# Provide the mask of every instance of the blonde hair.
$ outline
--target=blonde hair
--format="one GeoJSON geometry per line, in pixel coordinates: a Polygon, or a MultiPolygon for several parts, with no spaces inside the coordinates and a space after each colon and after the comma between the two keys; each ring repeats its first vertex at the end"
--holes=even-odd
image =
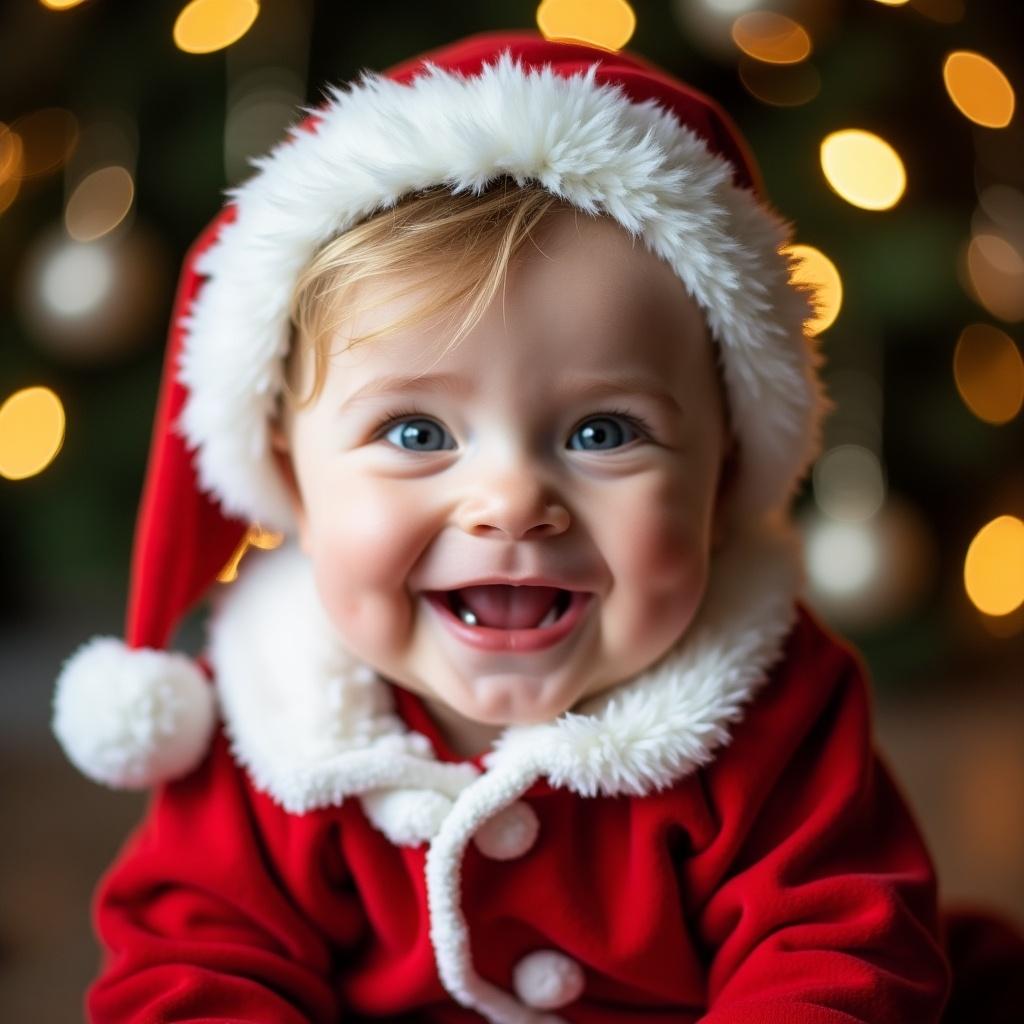
{"type": "Polygon", "coordinates": [[[461,321],[452,333],[446,351],[455,346],[480,320],[504,279],[511,260],[541,220],[556,209],[576,209],[535,182],[520,186],[503,177],[479,195],[468,193],[455,194],[441,185],[410,195],[388,210],[378,211],[323,246],[299,276],[289,306],[292,328],[282,399],[294,408],[302,408],[317,400],[325,380],[332,338],[344,322],[367,308],[347,301],[358,284],[393,273],[410,274],[411,285],[386,296],[390,300],[429,284],[430,300],[421,303],[405,316],[349,341],[350,348],[424,320],[439,312],[465,310],[461,321]],[[300,400],[294,390],[301,356],[310,347],[315,357],[313,389],[309,395],[300,400]]]}

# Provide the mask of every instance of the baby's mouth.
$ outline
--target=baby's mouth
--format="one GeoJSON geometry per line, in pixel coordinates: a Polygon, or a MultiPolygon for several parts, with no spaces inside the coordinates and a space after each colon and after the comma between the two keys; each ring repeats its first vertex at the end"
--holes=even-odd
{"type": "Polygon", "coordinates": [[[547,628],[558,621],[569,607],[572,595],[568,590],[552,587],[523,585],[487,584],[441,592],[446,605],[460,621],[470,626],[510,630],[547,628]]]}

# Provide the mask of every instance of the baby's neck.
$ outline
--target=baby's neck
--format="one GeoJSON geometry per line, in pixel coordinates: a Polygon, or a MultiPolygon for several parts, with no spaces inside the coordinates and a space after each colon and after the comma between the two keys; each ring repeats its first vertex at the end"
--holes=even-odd
{"type": "Polygon", "coordinates": [[[473,758],[490,750],[494,741],[506,729],[505,725],[494,725],[473,721],[460,715],[443,703],[423,697],[424,706],[452,752],[463,758],[473,758]]]}

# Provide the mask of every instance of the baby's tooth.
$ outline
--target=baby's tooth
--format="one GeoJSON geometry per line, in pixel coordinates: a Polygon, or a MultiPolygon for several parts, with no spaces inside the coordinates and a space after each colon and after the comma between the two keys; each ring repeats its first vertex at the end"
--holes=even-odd
{"type": "Polygon", "coordinates": [[[478,621],[476,615],[468,608],[462,607],[459,613],[461,620],[465,623],[471,625],[478,625],[478,621]]]}
{"type": "Polygon", "coordinates": [[[536,628],[545,628],[554,624],[558,616],[558,610],[555,604],[551,608],[536,628]]]}

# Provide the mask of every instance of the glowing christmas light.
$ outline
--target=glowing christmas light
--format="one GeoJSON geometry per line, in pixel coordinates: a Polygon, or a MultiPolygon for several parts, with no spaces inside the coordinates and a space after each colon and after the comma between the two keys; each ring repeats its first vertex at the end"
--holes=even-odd
{"type": "Polygon", "coordinates": [[[943,77],[948,94],[955,105],[968,119],[982,126],[993,128],[1005,128],[1012,119],[1015,107],[1015,96],[1013,88],[1003,72],[990,60],[977,52],[962,50],[948,54],[943,66],[943,77]]]}
{"type": "Polygon", "coordinates": [[[969,598],[980,611],[991,616],[1009,615],[1024,602],[1024,521],[1010,515],[1003,515],[993,520],[981,529],[970,544],[964,564],[964,583],[969,598]]]}
{"type": "Polygon", "coordinates": [[[803,244],[794,244],[783,248],[782,252],[789,255],[792,260],[790,275],[793,282],[813,289],[816,308],[813,318],[807,322],[806,329],[809,335],[817,335],[834,323],[841,309],[843,295],[842,280],[836,267],[824,253],[812,246],[803,244]]]}
{"type": "Polygon", "coordinates": [[[811,38],[805,29],[797,22],[783,15],[765,11],[755,11],[739,16],[732,26],[732,37],[740,51],[757,60],[774,64],[793,64],[804,60],[810,55],[812,48],[811,38]]]}
{"type": "Polygon", "coordinates": [[[1012,339],[996,327],[980,323],[970,325],[963,330],[957,343],[953,361],[955,382],[960,396],[971,411],[983,421],[997,425],[1007,423],[1017,415],[1024,403],[1024,361],[1012,339]]]}
{"type": "Polygon", "coordinates": [[[225,48],[238,41],[251,28],[259,13],[259,4],[253,0],[192,0],[179,14],[173,29],[173,38],[176,46],[183,51],[196,54],[213,52],[225,48]]]}
{"type": "Polygon", "coordinates": [[[846,129],[829,134],[821,143],[820,156],[823,171],[830,187],[847,202],[864,209],[878,211],[891,208],[900,200],[906,188],[906,176],[903,162],[893,147],[879,136],[861,129],[846,129]]]}
{"type": "Polygon", "coordinates": [[[49,388],[37,386],[23,389],[10,396],[0,407],[0,475],[12,480],[20,480],[36,475],[52,462],[62,446],[65,428],[65,412],[59,397],[49,388]]]}
{"type": "Polygon", "coordinates": [[[609,50],[618,50],[625,46],[635,31],[636,17],[631,6],[624,0],[543,0],[536,10],[536,23],[546,39],[566,39],[577,40],[609,50]]]}

